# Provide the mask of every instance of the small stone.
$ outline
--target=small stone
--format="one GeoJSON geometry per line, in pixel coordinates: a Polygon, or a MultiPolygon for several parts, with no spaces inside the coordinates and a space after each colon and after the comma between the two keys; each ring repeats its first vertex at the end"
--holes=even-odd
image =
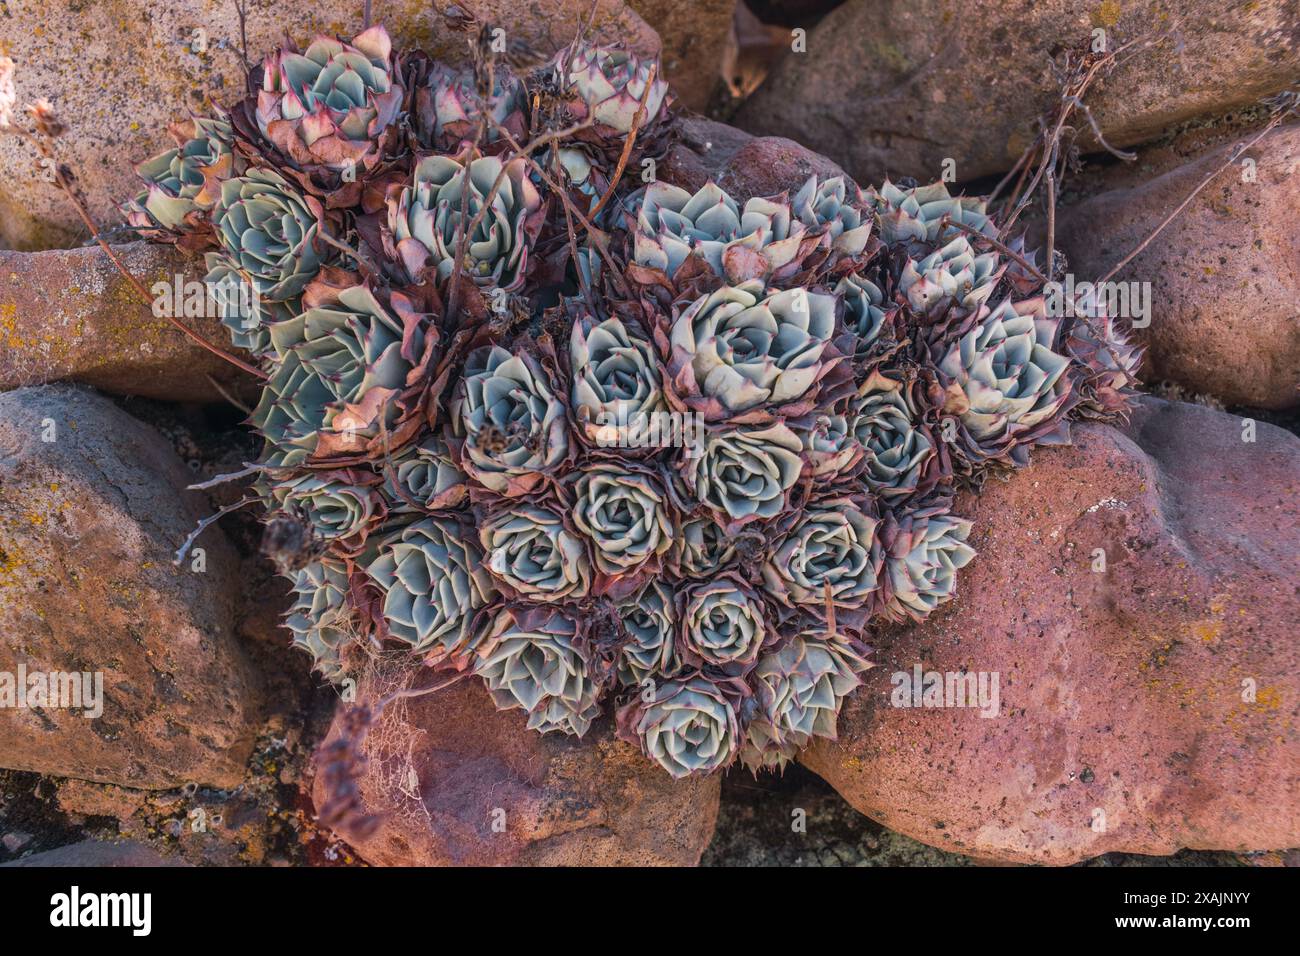
{"type": "Polygon", "coordinates": [[[5,834],[0,840],[0,842],[8,852],[12,854],[20,852],[24,848],[34,839],[32,834],[21,831],[12,831],[5,834]]]}

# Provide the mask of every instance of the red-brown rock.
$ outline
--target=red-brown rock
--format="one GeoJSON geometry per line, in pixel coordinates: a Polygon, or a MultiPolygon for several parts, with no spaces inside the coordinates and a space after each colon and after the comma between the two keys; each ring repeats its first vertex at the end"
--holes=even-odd
{"type": "Polygon", "coordinates": [[[888,826],[936,846],[995,861],[1066,864],[1112,851],[1167,855],[1180,849],[1271,850],[1300,845],[1300,651],[1295,640],[1300,464],[1300,441],[1287,432],[1259,423],[1255,443],[1244,443],[1239,419],[1203,407],[1146,399],[1127,434],[1099,424],[1075,428],[1073,448],[1039,450],[1030,468],[958,501],[957,511],[976,520],[971,540],[980,555],[961,572],[959,597],[923,624],[877,638],[877,664],[841,716],[839,743],[815,743],[801,759],[859,809],[888,826]],[[892,674],[919,665],[938,672],[986,672],[999,674],[999,716],[984,720],[975,709],[908,709],[891,706],[892,674]],[[1092,570],[1096,548],[1105,551],[1106,571],[1092,570]]]}
{"type": "MultiPolygon", "coordinates": [[[[522,712],[498,712],[478,679],[471,677],[435,693],[390,705],[367,733],[363,751],[367,763],[358,783],[364,813],[381,815],[378,829],[364,839],[346,831],[342,833],[362,857],[373,865],[695,865],[712,836],[719,804],[719,777],[676,782],[627,744],[614,739],[611,720],[601,719],[582,740],[557,734],[540,735],[526,728],[522,712]]],[[[357,690],[357,704],[372,706],[389,691],[417,680],[421,687],[446,678],[409,663],[397,662],[363,676],[357,690]]],[[[313,797],[319,810],[326,802],[323,771],[318,761],[313,797]]],[[[345,711],[341,707],[323,747],[339,738],[345,711]]]]}
{"type": "MultiPolygon", "coordinates": [[[[0,390],[55,381],[77,381],[111,393],[177,401],[225,401],[209,375],[229,392],[256,393],[254,378],[193,342],[164,318],[157,317],[99,247],[39,252],[0,252],[0,390]]],[[[113,247],[125,265],[149,290],[157,283],[202,281],[202,261],[184,256],[171,247],[137,242],[113,247]]],[[[215,346],[249,361],[245,354],[231,348],[228,333],[215,317],[182,320],[215,346]]]]}
{"type": "Polygon", "coordinates": [[[171,557],[209,507],[201,494],[184,490],[191,475],[159,435],[92,391],[68,386],[48,386],[0,393],[0,690],[7,682],[10,696],[0,714],[0,767],[146,789],[170,789],[189,783],[231,788],[240,782],[264,713],[263,682],[236,639],[234,626],[240,588],[238,558],[218,527],[210,527],[196,544],[202,549],[177,568],[171,557]],[[88,682],[60,684],[92,691],[73,707],[70,693],[45,703],[30,693],[35,675],[38,689],[56,674],[92,674],[88,682]],[[26,706],[15,706],[19,670],[27,672],[26,706]]]}
{"type": "MultiPolygon", "coordinates": [[[[1285,0],[1225,4],[1217,0],[1183,0],[1174,8],[1156,0],[1099,3],[1094,0],[1044,0],[1018,4],[983,2],[954,5],[948,0],[849,0],[831,12],[807,33],[806,52],[788,54],[738,113],[735,124],[756,134],[790,137],[839,161],[863,183],[907,175],[926,182],[940,178],[945,160],[954,160],[959,182],[1010,169],[1038,133],[1037,120],[1061,92],[1050,57],[1084,54],[1103,30],[1110,50],[1127,41],[1161,41],[1131,49],[1087,96],[1091,112],[1107,141],[1119,147],[1145,142],[1189,118],[1247,107],[1293,83],[1300,63],[1296,9],[1285,0]]],[[[1083,120],[1079,145],[1089,152],[1100,149],[1083,120]]]]}
{"type": "MultiPolygon", "coordinates": [[[[1145,379],[1169,379],[1196,393],[1210,394],[1229,404],[1282,410],[1300,405],[1300,237],[1296,225],[1300,210],[1300,124],[1278,129],[1244,155],[1254,165],[1249,171],[1242,161],[1221,173],[1135,260],[1116,276],[1117,281],[1150,282],[1152,311],[1149,328],[1135,330],[1135,336],[1147,345],[1145,379]]],[[[1078,281],[1099,279],[1152,232],[1202,180],[1234,153],[1240,144],[1232,142],[1137,186],[1108,190],[1062,212],[1059,236],[1073,273],[1078,281]]]]}
{"type": "Polygon", "coordinates": [[[662,179],[694,192],[711,179],[742,203],[753,196],[769,196],[784,192],[794,193],[814,174],[823,179],[845,174],[836,164],[790,140],[777,137],[756,137],[722,123],[692,116],[683,118],[680,138],[663,164],[662,179]]]}

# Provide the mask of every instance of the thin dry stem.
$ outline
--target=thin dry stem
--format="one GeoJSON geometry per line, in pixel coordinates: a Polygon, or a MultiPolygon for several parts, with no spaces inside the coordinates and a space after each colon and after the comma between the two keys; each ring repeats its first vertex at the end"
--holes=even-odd
{"type": "Polygon", "coordinates": [[[589,216],[594,220],[614,194],[624,173],[636,140],[641,124],[644,120],[646,107],[657,73],[658,64],[651,64],[645,89],[633,119],[631,128],[625,140],[616,168],[605,193],[590,211],[589,216]]]}

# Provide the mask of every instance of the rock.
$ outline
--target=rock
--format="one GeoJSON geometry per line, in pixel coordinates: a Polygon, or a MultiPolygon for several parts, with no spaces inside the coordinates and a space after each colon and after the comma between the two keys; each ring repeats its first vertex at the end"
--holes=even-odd
{"type": "Polygon", "coordinates": [[[4,867],[159,867],[179,867],[188,865],[183,860],[163,855],[150,846],[130,841],[114,843],[87,840],[30,856],[0,865],[4,867]]]}
{"type": "Polygon", "coordinates": [[[149,791],[129,789],[110,785],[98,784],[70,778],[58,782],[57,797],[59,808],[65,813],[84,817],[105,816],[120,820],[127,820],[144,806],[149,796],[149,791]]]}
{"type": "MultiPolygon", "coordinates": [[[[0,251],[0,390],[53,381],[72,380],[112,393],[183,402],[226,401],[207,376],[216,379],[228,392],[249,397],[256,393],[256,379],[196,344],[164,318],[157,318],[100,248],[92,247],[29,253],[0,251]]],[[[156,282],[202,281],[202,264],[164,245],[136,242],[113,247],[125,266],[151,291],[156,282]]],[[[231,352],[228,332],[215,317],[182,320],[215,346],[231,352]]]]}
{"type": "MultiPolygon", "coordinates": [[[[719,803],[718,777],[676,782],[629,745],[613,738],[612,720],[601,719],[582,740],[527,730],[522,712],[498,712],[480,681],[472,677],[432,694],[391,704],[367,734],[363,752],[367,762],[358,783],[364,813],[381,815],[377,831],[366,837],[343,833],[362,858],[374,865],[696,865],[712,835],[719,803]]],[[[357,704],[371,707],[392,689],[447,679],[401,660],[364,674],[357,689],[357,704]]],[[[319,757],[313,795],[318,810],[327,800],[319,757]]],[[[340,738],[346,710],[341,709],[323,747],[340,738]]]]}
{"type": "Polygon", "coordinates": [[[21,831],[12,831],[5,834],[0,840],[0,844],[10,853],[18,853],[31,842],[33,838],[32,834],[21,831]]]}
{"type": "Polygon", "coordinates": [[[971,540],[980,556],[962,571],[958,598],[920,625],[879,635],[875,667],[841,714],[839,742],[817,742],[800,758],[859,810],[895,830],[948,850],[1005,863],[1069,864],[1113,850],[1161,856],[1181,849],[1278,850],[1300,845],[1300,727],[1300,649],[1295,640],[1300,440],[1281,429],[1259,423],[1255,443],[1244,443],[1239,419],[1205,407],[1143,399],[1127,435],[1101,424],[1075,427],[1073,448],[1039,449],[1030,468],[958,499],[956,511],[975,520],[971,540]],[[974,709],[892,707],[893,673],[925,671],[998,674],[999,715],[986,720],[974,709]],[[1105,552],[1106,572],[1092,571],[1097,548],[1105,552]]]}
{"type": "Polygon", "coordinates": [[[742,203],[753,196],[770,196],[787,191],[792,195],[814,174],[823,179],[844,174],[834,163],[792,141],[778,137],[755,137],[727,125],[698,117],[685,117],[681,125],[681,135],[663,164],[662,179],[694,192],[711,179],[742,203]]]}
{"type": "Polygon", "coordinates": [[[707,108],[712,94],[721,83],[720,65],[731,25],[734,0],[694,0],[688,5],[675,0],[628,0],[628,4],[658,33],[662,44],[662,62],[664,71],[679,104],[689,109],[702,112],[707,108]]]}
{"type": "MultiPolygon", "coordinates": [[[[960,182],[1009,169],[1037,133],[1036,119],[1059,94],[1046,55],[1048,51],[1088,49],[1095,29],[1105,29],[1110,47],[1173,29],[1177,37],[1155,47],[1132,51],[1087,99],[1108,142],[1120,147],[1149,140],[1190,117],[1240,108],[1292,84],[1300,66],[1300,46],[1294,43],[1300,23],[1293,5],[1280,0],[1234,5],[1230,13],[1214,0],[1187,0],[1174,13],[1157,0],[1097,3],[1092,0],[1047,0],[1032,4],[969,4],[957,8],[948,0],[850,0],[826,16],[807,36],[807,52],[788,55],[740,110],[735,123],[756,134],[788,136],[839,161],[863,183],[904,175],[927,181],[939,178],[944,159],[954,159],[960,182]]],[[[1084,149],[1096,149],[1095,143],[1081,139],[1084,149]]]]}
{"type": "MultiPolygon", "coordinates": [[[[1282,410],[1300,404],[1300,240],[1295,227],[1300,212],[1300,124],[1277,129],[1245,155],[1254,161],[1254,182],[1244,181],[1242,164],[1223,171],[1115,280],[1150,282],[1152,313],[1149,327],[1134,332],[1148,347],[1144,376],[1148,380],[1169,379],[1195,392],[1208,393],[1229,404],[1282,410]]],[[[1228,144],[1139,185],[1105,191],[1061,212],[1059,230],[1060,244],[1078,281],[1099,279],[1155,229],[1209,173],[1222,164],[1240,145],[1228,144]]]]}
{"type": "Polygon", "coordinates": [[[218,527],[208,527],[200,541],[204,571],[190,558],[179,568],[172,565],[172,554],[208,508],[201,495],[183,490],[190,476],[160,437],[98,394],[66,385],[0,393],[0,696],[7,681],[12,695],[20,667],[29,675],[100,674],[102,694],[92,691],[96,678],[85,679],[82,708],[45,706],[6,708],[0,723],[0,767],[71,777],[139,789],[164,789],[191,783],[225,787],[240,783],[263,707],[261,679],[234,638],[233,623],[239,592],[238,559],[218,527]]]}
{"type": "MultiPolygon", "coordinates": [[[[60,161],[72,166],[95,219],[101,226],[122,221],[115,206],[139,192],[132,166],[168,147],[167,126],[210,100],[230,103],[245,90],[236,4],[227,0],[182,0],[162,5],[140,0],[105,0],[92,4],[67,0],[9,5],[0,50],[18,63],[16,84],[21,103],[47,97],[70,130],[58,143],[60,161]]],[[[67,199],[39,175],[34,151],[15,136],[0,137],[0,168],[14,171],[0,195],[0,247],[31,249],[68,246],[86,233],[67,199]]],[[[512,46],[546,56],[571,40],[592,10],[591,0],[477,0],[470,6],[483,21],[503,27],[512,46]]],[[[362,3],[326,7],[302,0],[274,2],[249,4],[246,28],[248,58],[257,62],[279,42],[286,31],[302,45],[319,31],[349,37],[361,30],[362,3]]],[[[449,30],[434,4],[419,0],[402,0],[376,6],[399,49],[417,46],[442,59],[464,60],[474,33],[449,30]]],[[[607,42],[619,41],[640,53],[657,54],[660,42],[652,29],[619,0],[599,0],[592,36],[607,42]]]]}

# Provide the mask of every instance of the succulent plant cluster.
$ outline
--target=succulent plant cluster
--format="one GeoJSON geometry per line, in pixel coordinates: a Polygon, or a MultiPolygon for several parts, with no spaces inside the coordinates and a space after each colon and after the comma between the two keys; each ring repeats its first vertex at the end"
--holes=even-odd
{"type": "Polygon", "coordinates": [[[343,679],[374,649],[403,649],[429,664],[477,674],[499,708],[524,711],[530,729],[583,735],[602,713],[674,777],[716,771],[740,761],[755,771],[783,766],[815,738],[834,738],[840,705],[863,680],[872,628],[924,618],[957,594],[957,572],[973,558],[970,522],[953,513],[954,494],[993,469],[1026,465],[1033,445],[1067,441],[1070,414],[1120,415],[1139,356],[1113,322],[1049,317],[1021,244],[1004,245],[983,202],[934,186],[889,183],[865,192],[846,178],[810,178],[793,196],[733,197],[711,181],[698,190],[641,178],[641,160],[671,149],[676,122],[658,66],[625,51],[575,43],[526,76],[480,51],[471,69],[395,52],[382,26],[347,41],[327,38],[273,52],[253,74],[247,99],[175,128],[176,148],[138,167],[148,189],[125,210],[140,234],[204,253],[211,281],[234,277],[258,293],[252,313],[223,315],[235,345],[251,351],[268,375],[250,422],[265,441],[256,482],[272,528],[299,527],[308,546],[285,565],[296,598],[286,624],[326,679],[343,679]]]}

